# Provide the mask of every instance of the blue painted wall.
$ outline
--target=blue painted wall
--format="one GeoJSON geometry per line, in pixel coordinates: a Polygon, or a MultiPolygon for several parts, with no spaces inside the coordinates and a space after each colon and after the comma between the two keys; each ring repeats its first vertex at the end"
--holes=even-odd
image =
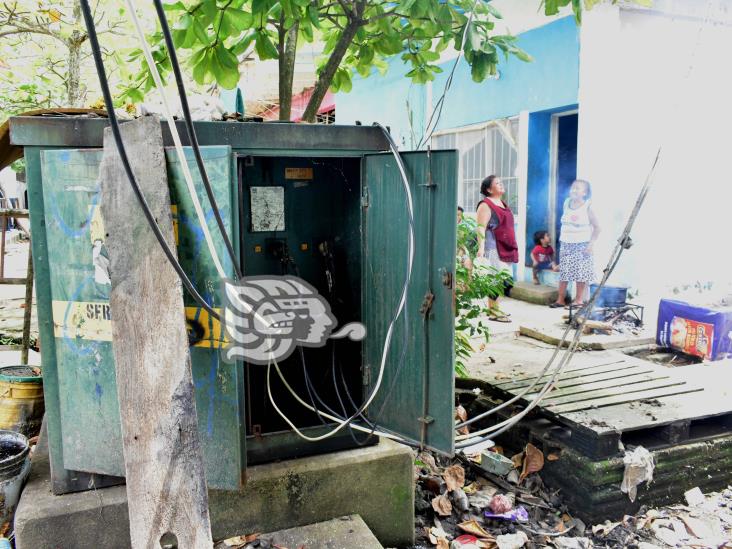
{"type": "Polygon", "coordinates": [[[336,124],[352,124],[359,121],[365,125],[371,125],[375,120],[390,128],[392,134],[399,145],[406,150],[414,149],[424,131],[424,114],[426,110],[427,89],[424,85],[413,84],[405,75],[411,69],[404,65],[400,58],[397,56],[392,58],[387,72],[383,75],[374,70],[367,80],[357,75],[353,75],[353,88],[350,93],[336,93],[336,124]]]}
{"type": "MultiPolygon", "coordinates": [[[[534,58],[534,62],[526,63],[512,57],[499,63],[500,79],[476,83],[472,81],[469,67],[463,59],[458,66],[438,127],[440,129],[452,128],[517,115],[521,110],[540,111],[577,103],[579,76],[579,40],[578,29],[572,17],[566,17],[525,32],[518,36],[520,46],[534,58]]],[[[383,76],[375,72],[367,79],[355,76],[351,93],[339,93],[336,97],[336,119],[338,123],[349,124],[357,120],[369,124],[376,120],[391,126],[397,137],[410,135],[409,120],[410,116],[405,107],[409,98],[414,131],[421,133],[424,123],[426,90],[424,85],[412,85],[404,75],[409,69],[396,55],[391,59],[388,72],[383,76]]],[[[433,83],[433,101],[438,101],[455,60],[449,60],[441,65],[444,71],[433,83]]]]}

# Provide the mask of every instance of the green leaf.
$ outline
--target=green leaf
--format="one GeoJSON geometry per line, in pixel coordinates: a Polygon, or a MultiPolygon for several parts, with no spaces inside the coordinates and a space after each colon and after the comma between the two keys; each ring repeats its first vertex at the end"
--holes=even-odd
{"type": "Polygon", "coordinates": [[[314,4],[309,4],[307,10],[308,15],[310,20],[314,27],[320,28],[320,21],[318,7],[314,4]]]}
{"type": "Polygon", "coordinates": [[[252,15],[259,15],[268,12],[271,5],[270,0],[252,0],[252,15]]]}
{"type": "Polygon", "coordinates": [[[183,30],[188,29],[193,22],[194,21],[194,17],[188,13],[186,13],[180,17],[172,27],[173,30],[183,30]]]}
{"type": "Polygon", "coordinates": [[[238,73],[239,62],[236,55],[234,54],[228,49],[227,49],[220,41],[216,48],[216,53],[217,57],[223,66],[231,69],[235,69],[238,73]]]}
{"type": "Polygon", "coordinates": [[[240,10],[236,10],[229,8],[224,13],[224,18],[230,26],[239,31],[243,31],[249,29],[252,25],[253,21],[253,17],[250,13],[240,10]]]}
{"type": "Polygon", "coordinates": [[[204,27],[208,27],[216,18],[218,16],[219,10],[216,3],[216,0],[204,0],[200,5],[200,9],[196,11],[198,17],[201,21],[201,23],[204,27]]]}
{"type": "Polygon", "coordinates": [[[516,48],[512,53],[519,59],[525,62],[533,62],[533,57],[523,50],[516,48]]]}
{"type": "Polygon", "coordinates": [[[182,2],[178,1],[179,2],[171,3],[163,3],[163,9],[166,11],[184,11],[187,9],[186,8],[182,2]]]}
{"type": "Polygon", "coordinates": [[[369,65],[373,60],[375,53],[373,47],[367,44],[360,47],[358,55],[360,64],[369,65]]]}
{"type": "Polygon", "coordinates": [[[215,49],[211,65],[212,71],[217,82],[225,89],[232,89],[236,87],[239,81],[239,77],[238,64],[235,57],[227,50],[219,44],[215,49]],[[231,59],[233,56],[233,67],[231,59]]]}
{"type": "Polygon", "coordinates": [[[498,9],[489,2],[484,2],[483,5],[486,9],[488,13],[497,19],[502,19],[502,15],[498,9]]]}
{"type": "Polygon", "coordinates": [[[469,45],[471,49],[476,51],[481,49],[483,38],[480,34],[479,28],[475,23],[471,23],[467,30],[466,42],[465,46],[467,47],[469,45]]]}
{"type": "Polygon", "coordinates": [[[352,83],[351,74],[349,70],[342,70],[342,75],[340,87],[341,92],[349,93],[352,89],[352,83]]]}
{"type": "Polygon", "coordinates": [[[203,59],[209,47],[205,46],[198,49],[192,53],[190,58],[189,58],[188,62],[190,66],[194,66],[200,63],[203,59]]]}
{"type": "Polygon", "coordinates": [[[280,5],[281,3],[282,7],[284,13],[287,18],[293,18],[294,14],[293,6],[292,4],[292,0],[280,0],[280,5]]]}
{"type": "Polygon", "coordinates": [[[211,50],[207,47],[205,54],[199,63],[195,65],[193,69],[192,74],[194,81],[201,85],[205,83],[207,73],[210,71],[210,66],[211,50]]]}
{"type": "Polygon", "coordinates": [[[252,42],[257,36],[257,31],[251,30],[245,34],[233,47],[231,51],[234,55],[238,56],[244,54],[248,49],[252,42]]]}
{"type": "Polygon", "coordinates": [[[193,23],[191,28],[194,35],[197,40],[204,44],[208,44],[211,42],[208,34],[206,30],[197,18],[193,23]]]}
{"type": "Polygon", "coordinates": [[[255,47],[255,49],[260,60],[273,59],[278,59],[278,53],[277,49],[266,32],[266,31],[257,32],[255,47]]]}
{"type": "Polygon", "coordinates": [[[302,20],[299,30],[304,39],[309,43],[312,43],[314,39],[313,31],[313,27],[310,25],[309,21],[302,20]]]}
{"type": "Polygon", "coordinates": [[[144,95],[139,89],[135,88],[130,88],[124,93],[129,99],[133,103],[138,103],[144,101],[144,95]]]}

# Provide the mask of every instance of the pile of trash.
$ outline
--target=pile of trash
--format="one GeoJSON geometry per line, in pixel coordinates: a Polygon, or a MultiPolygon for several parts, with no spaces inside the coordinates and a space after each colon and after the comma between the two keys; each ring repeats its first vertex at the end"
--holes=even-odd
{"type": "Polygon", "coordinates": [[[532,444],[527,444],[523,451],[509,458],[504,456],[501,448],[495,447],[476,455],[462,456],[447,461],[423,451],[415,458],[416,493],[416,547],[436,547],[440,549],[467,549],[482,548],[517,549],[522,547],[543,546],[555,541],[554,547],[571,547],[575,545],[562,545],[563,539],[573,533],[583,535],[587,529],[582,521],[570,515],[558,494],[547,490],[538,474],[544,466],[545,455],[532,444]]]}
{"type": "Polygon", "coordinates": [[[688,494],[689,504],[649,510],[643,509],[635,516],[626,516],[620,521],[589,526],[573,515],[563,502],[560,494],[544,487],[540,474],[546,460],[558,459],[551,454],[546,456],[532,444],[527,444],[523,451],[510,457],[504,456],[501,447],[495,447],[480,454],[449,459],[423,452],[415,456],[415,549],[511,549],[547,547],[562,549],[584,549],[598,547],[649,549],[671,547],[732,548],[732,489],[705,497],[697,488],[688,494]]]}

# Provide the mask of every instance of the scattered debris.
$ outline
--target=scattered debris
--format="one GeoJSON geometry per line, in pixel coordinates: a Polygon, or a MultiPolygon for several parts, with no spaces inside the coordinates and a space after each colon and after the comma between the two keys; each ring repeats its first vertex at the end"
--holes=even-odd
{"type": "Polygon", "coordinates": [[[454,465],[445,469],[442,476],[444,478],[448,491],[453,491],[462,488],[465,483],[465,470],[459,465],[454,465]]]}
{"type": "Polygon", "coordinates": [[[590,539],[581,537],[567,537],[563,536],[552,539],[552,541],[554,546],[559,549],[590,549],[594,547],[593,543],[590,539]]]}
{"type": "Polygon", "coordinates": [[[452,505],[450,501],[445,494],[435,497],[432,501],[432,508],[441,516],[450,516],[452,513],[452,505]]]}
{"type": "Polygon", "coordinates": [[[696,506],[702,504],[705,500],[705,498],[699,487],[696,487],[684,493],[685,500],[689,506],[696,506]]]}
{"type": "Polygon", "coordinates": [[[499,549],[521,549],[529,541],[527,535],[523,532],[516,532],[518,533],[500,535],[496,537],[496,544],[499,549]]]}
{"type": "Polygon", "coordinates": [[[652,454],[642,446],[638,446],[633,451],[626,451],[623,461],[625,465],[625,469],[623,479],[620,488],[623,493],[627,493],[631,502],[635,501],[637,493],[637,486],[645,481],[648,485],[652,480],[655,466],[652,454]]]}
{"type": "MultiPolygon", "coordinates": [[[[670,546],[678,547],[732,549],[732,487],[718,494],[703,495],[699,489],[689,491],[688,505],[679,504],[660,509],[641,509],[636,516],[613,517],[601,524],[587,526],[564,505],[560,494],[549,490],[544,486],[539,472],[554,450],[544,456],[538,448],[528,445],[512,460],[502,455],[504,450],[498,447],[484,453],[482,463],[478,464],[463,455],[451,460],[440,455],[433,460],[426,459],[422,453],[418,458],[416,498],[416,549],[478,549],[525,548],[588,549],[595,548],[666,549],[670,546]],[[503,477],[485,470],[484,465],[491,453],[500,455],[512,464],[511,472],[503,477]],[[519,471],[527,475],[521,480],[519,471]]],[[[643,447],[637,447],[626,453],[627,493],[652,479],[654,471],[643,447]]]]}
{"type": "Polygon", "coordinates": [[[504,478],[509,472],[513,470],[516,466],[515,462],[496,452],[491,451],[487,451],[482,453],[480,464],[484,471],[504,478]]]}
{"type": "Polygon", "coordinates": [[[514,522],[526,522],[530,519],[528,513],[524,507],[520,506],[505,512],[501,513],[489,513],[487,510],[483,515],[488,518],[499,519],[503,519],[508,520],[514,522]]]}
{"type": "Polygon", "coordinates": [[[530,443],[527,444],[523,453],[523,463],[522,472],[520,476],[520,481],[523,481],[529,474],[541,471],[544,465],[544,456],[542,452],[530,443]]]}

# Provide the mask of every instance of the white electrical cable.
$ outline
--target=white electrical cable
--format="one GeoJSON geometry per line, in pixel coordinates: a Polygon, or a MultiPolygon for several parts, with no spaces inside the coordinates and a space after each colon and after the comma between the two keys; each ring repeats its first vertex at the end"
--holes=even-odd
{"type": "MultiPolygon", "coordinates": [[[[291,393],[298,402],[308,409],[319,414],[324,417],[338,423],[344,423],[345,419],[331,415],[316,408],[304,401],[294,390],[285,379],[276,361],[272,361],[280,378],[285,386],[291,393]]],[[[270,401],[277,412],[292,428],[297,433],[302,436],[302,434],[288,418],[283,413],[275,403],[271,390],[270,378],[271,364],[267,368],[267,390],[270,401]]],[[[351,423],[350,427],[363,432],[389,438],[396,441],[401,441],[403,437],[381,431],[374,431],[369,427],[364,427],[354,423],[351,423]]],[[[302,438],[310,439],[306,435],[302,438]]]]}
{"type": "Polygon", "coordinates": [[[166,95],[160,74],[151,53],[142,28],[137,16],[133,0],[126,0],[141,46],[144,55],[157,89],[161,97],[164,114],[172,137],[179,162],[182,168],[185,181],[200,225],[208,248],[213,260],[216,269],[221,279],[228,278],[223,268],[208,228],[208,224],[197,194],[187,160],[184,153],[182,144],[166,95]]]}
{"type": "Polygon", "coordinates": [[[347,425],[352,424],[352,420],[360,413],[366,410],[378,393],[382,383],[395,325],[402,313],[405,306],[410,285],[414,255],[414,219],[413,200],[406,172],[395,143],[384,127],[380,124],[376,124],[384,133],[389,143],[390,149],[396,160],[407,200],[408,218],[409,222],[407,268],[403,288],[396,312],[389,325],[385,338],[378,376],[373,389],[365,403],[360,406],[356,414],[345,420],[340,420],[308,405],[297,395],[284,378],[277,363],[274,359],[271,360],[284,384],[296,400],[310,409],[338,423],[337,427],[322,435],[313,437],[302,433],[295,425],[280,409],[276,404],[271,392],[270,375],[269,376],[271,364],[268,365],[267,382],[267,390],[270,401],[277,412],[300,437],[308,441],[314,442],[322,440],[334,435],[347,425]]]}

